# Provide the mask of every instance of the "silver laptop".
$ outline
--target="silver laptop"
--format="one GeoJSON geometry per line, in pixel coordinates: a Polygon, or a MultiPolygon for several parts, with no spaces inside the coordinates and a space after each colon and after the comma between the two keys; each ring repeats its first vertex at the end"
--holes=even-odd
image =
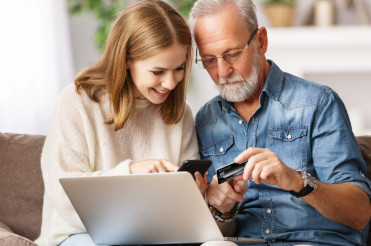
{"type": "MultiPolygon", "coordinates": [[[[223,236],[211,214],[192,176],[187,172],[168,173],[93,177],[61,178],[60,182],[91,237],[96,244],[124,245],[141,244],[165,244],[198,243],[209,241],[224,241],[223,236]]],[[[264,239],[254,239],[228,238],[239,243],[262,243],[264,239]]]]}

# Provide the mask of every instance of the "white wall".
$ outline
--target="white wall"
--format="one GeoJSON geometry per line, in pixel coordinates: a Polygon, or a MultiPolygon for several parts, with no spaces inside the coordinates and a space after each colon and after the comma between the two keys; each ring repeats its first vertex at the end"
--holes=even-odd
{"type": "Polygon", "coordinates": [[[97,22],[92,15],[88,14],[83,14],[78,16],[70,16],[69,20],[71,35],[71,41],[73,53],[74,66],[74,70],[75,74],[76,74],[86,67],[91,65],[95,63],[99,59],[100,55],[99,51],[95,45],[94,41],[94,37],[97,26],[97,22]]]}

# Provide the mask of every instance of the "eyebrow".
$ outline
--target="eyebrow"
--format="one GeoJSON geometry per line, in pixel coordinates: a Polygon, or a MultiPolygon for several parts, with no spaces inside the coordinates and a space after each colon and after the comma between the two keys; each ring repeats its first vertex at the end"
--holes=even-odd
{"type": "MultiPolygon", "coordinates": [[[[235,47],[231,47],[227,49],[220,54],[223,55],[232,51],[237,50],[243,49],[244,48],[235,47]]],[[[200,55],[201,56],[206,57],[210,56],[213,57],[217,55],[206,54],[203,54],[199,53],[200,55]]]]}
{"type": "MultiPolygon", "coordinates": [[[[159,70],[165,70],[165,71],[169,69],[167,68],[159,67],[155,66],[157,67],[153,67],[152,69],[159,70]]],[[[186,63],[187,62],[183,62],[182,64],[176,67],[177,68],[184,66],[186,63]]]]}
{"type": "Polygon", "coordinates": [[[168,68],[158,67],[154,67],[151,69],[162,70],[168,70],[168,68]]]}

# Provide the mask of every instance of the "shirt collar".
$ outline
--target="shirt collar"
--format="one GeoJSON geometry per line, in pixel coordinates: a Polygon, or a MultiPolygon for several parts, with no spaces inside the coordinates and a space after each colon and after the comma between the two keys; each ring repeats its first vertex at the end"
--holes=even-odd
{"type": "Polygon", "coordinates": [[[269,73],[264,85],[262,92],[266,92],[266,94],[270,97],[275,100],[279,100],[280,95],[282,90],[284,77],[284,74],[280,69],[272,60],[268,60],[271,66],[269,73]]]}
{"type": "Polygon", "coordinates": [[[233,105],[232,103],[226,100],[219,95],[217,99],[219,105],[222,111],[223,110],[224,110],[228,112],[229,110],[233,105]]]}

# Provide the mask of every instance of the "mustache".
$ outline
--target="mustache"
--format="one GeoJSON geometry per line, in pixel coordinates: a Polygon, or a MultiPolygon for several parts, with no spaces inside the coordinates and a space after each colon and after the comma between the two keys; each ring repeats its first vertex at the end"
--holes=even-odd
{"type": "Polygon", "coordinates": [[[235,75],[237,76],[234,76],[226,78],[219,78],[219,84],[222,85],[226,84],[227,83],[233,83],[242,81],[246,80],[240,75],[235,75]]]}

